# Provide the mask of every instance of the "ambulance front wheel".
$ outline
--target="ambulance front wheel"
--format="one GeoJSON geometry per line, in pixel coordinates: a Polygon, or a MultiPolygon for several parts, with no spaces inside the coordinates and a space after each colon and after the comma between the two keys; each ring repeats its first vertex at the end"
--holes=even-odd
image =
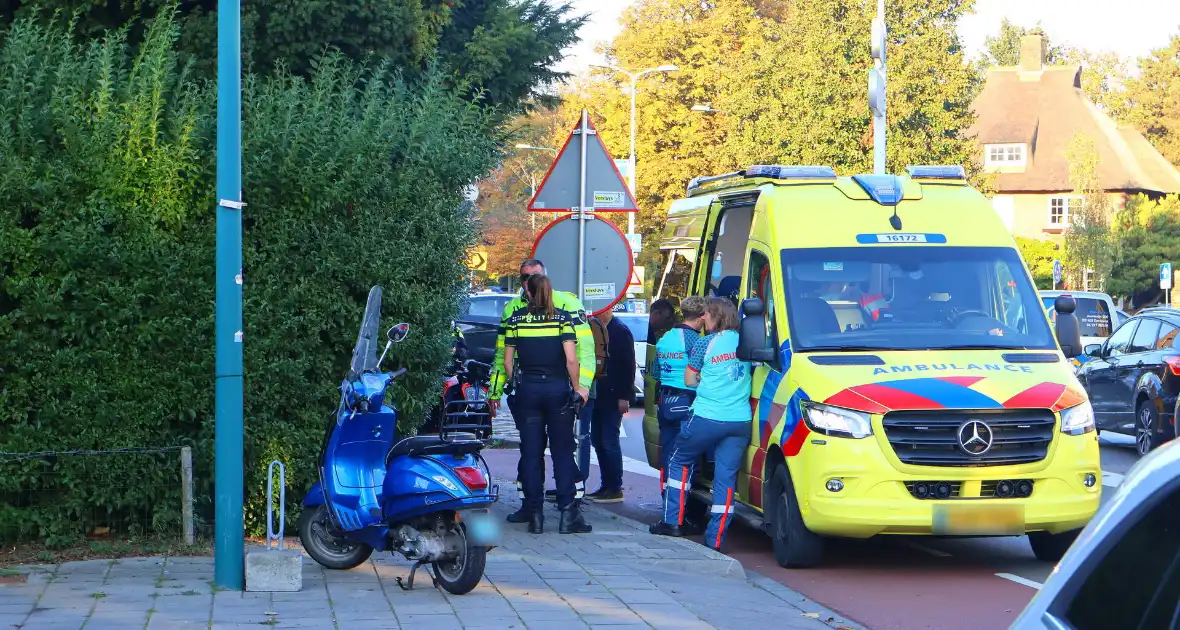
{"type": "Polygon", "coordinates": [[[786,568],[807,568],[817,566],[822,560],[824,539],[808,530],[802,518],[791,479],[785,463],[776,467],[773,473],[764,505],[770,509],[771,521],[769,525],[769,533],[772,539],[774,554],[779,565],[786,568]]]}
{"type": "Polygon", "coordinates": [[[1031,532],[1028,535],[1029,542],[1035,556],[1038,560],[1055,563],[1061,560],[1079,534],[1081,530],[1073,530],[1056,534],[1043,531],[1031,532]]]}

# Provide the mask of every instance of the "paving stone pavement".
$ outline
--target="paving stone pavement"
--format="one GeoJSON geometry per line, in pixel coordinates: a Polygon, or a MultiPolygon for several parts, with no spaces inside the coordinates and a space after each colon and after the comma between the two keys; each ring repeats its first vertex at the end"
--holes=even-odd
{"type": "Polygon", "coordinates": [[[493,439],[499,439],[507,442],[520,443],[520,435],[513,418],[506,405],[501,405],[493,419],[493,439]]]}
{"type": "MultiPolygon", "coordinates": [[[[825,630],[855,626],[784,588],[753,575],[749,580],[736,561],[689,541],[650,536],[643,525],[589,505],[586,511],[594,533],[562,536],[555,532],[559,514],[549,504],[546,525],[553,530],[534,537],[521,526],[505,524],[501,544],[489,553],[485,578],[473,592],[457,597],[431,587],[428,575],[420,570],[417,588],[406,593],[397,587],[395,578],[408,576],[410,562],[383,552],[353,571],[327,571],[305,556],[303,566],[303,590],[298,593],[260,593],[219,591],[212,587],[213,559],[205,557],[129,558],[19,567],[28,577],[24,584],[0,584],[0,629],[18,628],[22,630],[227,629],[267,627],[366,630],[409,628],[449,629],[512,628],[571,630],[580,628],[741,629],[764,626],[773,619],[775,628],[786,630],[825,630]]],[[[494,509],[499,519],[519,506],[518,501],[504,493],[494,509]]]]}

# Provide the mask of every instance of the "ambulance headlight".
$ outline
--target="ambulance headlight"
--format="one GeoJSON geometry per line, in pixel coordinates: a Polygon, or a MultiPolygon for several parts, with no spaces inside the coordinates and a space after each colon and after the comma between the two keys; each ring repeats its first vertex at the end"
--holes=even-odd
{"type": "Polygon", "coordinates": [[[860,439],[870,436],[872,432],[870,416],[864,413],[847,409],[816,403],[806,402],[802,404],[804,419],[809,429],[815,432],[828,436],[860,439]]]}
{"type": "Polygon", "coordinates": [[[1085,434],[1095,430],[1095,419],[1093,410],[1090,402],[1087,401],[1065,410],[1061,412],[1061,431],[1067,434],[1076,436],[1085,434]]]}

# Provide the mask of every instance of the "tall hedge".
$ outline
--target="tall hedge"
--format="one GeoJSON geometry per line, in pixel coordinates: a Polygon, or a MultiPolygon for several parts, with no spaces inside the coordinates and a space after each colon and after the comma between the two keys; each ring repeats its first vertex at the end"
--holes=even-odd
{"type": "MultiPolygon", "coordinates": [[[[195,453],[200,514],[211,515],[213,439],[213,292],[215,204],[215,85],[194,80],[176,53],[176,25],[160,19],[133,52],[120,32],[80,45],[67,28],[19,20],[0,38],[0,393],[0,453],[191,445],[195,453]]],[[[244,303],[246,507],[248,531],[264,529],[265,464],[275,457],[287,461],[292,506],[313,481],[315,460],[371,284],[385,287],[385,322],[408,321],[414,332],[392,354],[390,363],[411,369],[394,391],[407,429],[417,423],[437,389],[439,370],[449,355],[449,324],[466,281],[461,255],[475,240],[471,209],[461,205],[461,189],[496,160],[496,139],[486,114],[433,74],[408,84],[385,66],[360,66],[330,55],[319,60],[309,80],[281,74],[244,80],[244,303]]],[[[177,475],[133,456],[64,456],[6,463],[0,454],[0,498],[31,495],[51,476],[65,488],[42,490],[53,502],[0,500],[0,539],[19,537],[64,542],[104,522],[90,522],[95,507],[109,509],[109,521],[122,522],[146,511],[155,526],[175,522],[179,504],[166,488],[177,475]]]]}

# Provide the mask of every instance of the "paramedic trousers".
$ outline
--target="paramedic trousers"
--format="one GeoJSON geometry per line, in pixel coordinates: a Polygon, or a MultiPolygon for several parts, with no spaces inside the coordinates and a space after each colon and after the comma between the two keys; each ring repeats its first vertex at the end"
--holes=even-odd
{"type": "Polygon", "coordinates": [[[659,433],[661,482],[666,481],[669,460],[673,449],[673,445],[680,432],[682,423],[691,415],[690,407],[694,397],[694,392],[670,387],[661,387],[659,391],[657,414],[659,433]]]}
{"type": "Polygon", "coordinates": [[[695,465],[701,457],[715,447],[714,458],[715,464],[710,515],[704,538],[705,544],[715,549],[720,548],[725,532],[732,521],[737,475],[751,437],[751,421],[716,421],[694,414],[682,426],[670,457],[666,486],[663,522],[683,527],[695,465]]]}
{"type": "Polygon", "coordinates": [[[566,380],[522,380],[516,391],[516,409],[520,414],[518,425],[521,435],[521,479],[524,495],[524,508],[532,512],[542,509],[544,494],[544,452],[547,442],[550,449],[556,486],[558,507],[564,509],[575,500],[575,480],[578,474],[574,456],[575,439],[573,412],[569,405],[570,387],[566,380]]]}

